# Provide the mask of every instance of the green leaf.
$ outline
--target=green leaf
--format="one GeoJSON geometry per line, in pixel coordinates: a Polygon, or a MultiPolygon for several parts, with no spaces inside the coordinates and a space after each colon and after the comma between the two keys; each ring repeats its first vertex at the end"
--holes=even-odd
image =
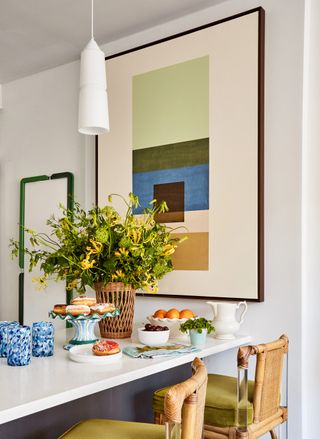
{"type": "Polygon", "coordinates": [[[207,329],[207,333],[209,334],[213,331],[215,330],[215,329],[211,322],[206,319],[202,317],[197,318],[193,319],[188,319],[186,322],[181,324],[180,327],[181,332],[185,333],[192,329],[197,330],[198,333],[202,333],[202,329],[207,329]]]}
{"type": "MultiPolygon", "coordinates": [[[[93,286],[96,281],[110,282],[117,270],[121,275],[121,280],[132,285],[136,288],[141,288],[147,285],[151,286],[166,274],[173,270],[172,262],[170,256],[164,256],[164,245],[178,241],[171,238],[172,229],[154,221],[154,216],[157,212],[169,210],[165,202],[157,204],[156,200],[152,200],[149,207],[144,210],[144,215],[134,216],[133,209],[139,205],[139,198],[131,192],[127,200],[119,194],[110,194],[107,200],[111,203],[115,195],[124,202],[127,210],[123,219],[111,204],[103,207],[94,206],[88,211],[83,210],[77,201],[74,205],[74,210],[70,211],[60,204],[60,215],[51,215],[47,221],[49,230],[48,234],[41,233],[25,228],[25,233],[29,236],[30,248],[25,248],[24,252],[29,258],[29,269],[32,270],[39,265],[45,275],[49,275],[55,279],[65,279],[69,284],[73,281],[78,281],[78,290],[83,291],[86,285],[93,286]],[[116,257],[115,252],[121,255],[116,257]]],[[[19,256],[19,242],[11,239],[10,248],[12,256],[19,256]]]]}

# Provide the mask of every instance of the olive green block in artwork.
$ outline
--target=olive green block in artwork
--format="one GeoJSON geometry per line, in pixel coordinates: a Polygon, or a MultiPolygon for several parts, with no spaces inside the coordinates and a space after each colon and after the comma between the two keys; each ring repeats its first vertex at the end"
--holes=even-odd
{"type": "Polygon", "coordinates": [[[133,130],[132,135],[133,149],[137,149],[169,144],[195,139],[199,139],[209,137],[209,56],[205,56],[137,75],[132,78],[132,113],[133,130]]]}
{"type": "Polygon", "coordinates": [[[204,138],[184,142],[141,149],[133,150],[133,173],[147,172],[166,169],[170,169],[182,167],[200,165],[209,163],[209,138],[204,138]]]}

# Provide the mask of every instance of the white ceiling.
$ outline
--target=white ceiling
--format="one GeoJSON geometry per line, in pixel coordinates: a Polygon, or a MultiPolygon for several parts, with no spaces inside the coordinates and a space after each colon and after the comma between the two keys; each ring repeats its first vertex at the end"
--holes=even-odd
{"type": "MultiPolygon", "coordinates": [[[[78,59],[81,51],[90,37],[90,17],[91,5],[90,0],[0,0],[0,83],[4,83],[50,68],[78,59]]],[[[171,20],[225,1],[226,0],[95,0],[94,34],[96,40],[100,45],[171,20]]]]}

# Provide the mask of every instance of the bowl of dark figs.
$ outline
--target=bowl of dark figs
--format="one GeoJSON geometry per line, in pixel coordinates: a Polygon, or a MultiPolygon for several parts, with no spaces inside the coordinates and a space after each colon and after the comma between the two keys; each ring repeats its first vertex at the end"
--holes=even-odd
{"type": "Polygon", "coordinates": [[[170,330],[167,326],[153,325],[151,323],[147,323],[144,327],[138,329],[138,338],[140,342],[145,345],[152,346],[157,346],[165,343],[169,340],[170,330]]]}

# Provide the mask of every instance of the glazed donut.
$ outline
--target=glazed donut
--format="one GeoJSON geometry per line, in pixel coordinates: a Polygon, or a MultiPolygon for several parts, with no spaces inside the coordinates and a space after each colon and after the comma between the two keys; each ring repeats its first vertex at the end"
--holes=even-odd
{"type": "Polygon", "coordinates": [[[90,306],[91,312],[92,314],[96,313],[101,315],[106,313],[108,312],[112,312],[116,309],[115,308],[114,304],[108,303],[99,303],[93,306],[90,306]]]}
{"type": "Polygon", "coordinates": [[[55,306],[54,304],[53,312],[57,314],[66,314],[66,306],[68,305],[64,304],[56,304],[55,306]]]}
{"type": "Polygon", "coordinates": [[[66,313],[75,316],[77,316],[81,314],[84,315],[89,315],[90,313],[90,309],[88,306],[84,305],[68,305],[66,308],[66,313]]]}
{"type": "Polygon", "coordinates": [[[84,296],[80,296],[71,300],[71,304],[74,305],[81,305],[92,306],[96,304],[96,299],[92,297],[84,296]]]}
{"type": "Polygon", "coordinates": [[[99,340],[93,345],[92,350],[94,354],[94,355],[101,356],[112,355],[120,352],[120,349],[119,344],[113,341],[107,340],[99,340]]]}

